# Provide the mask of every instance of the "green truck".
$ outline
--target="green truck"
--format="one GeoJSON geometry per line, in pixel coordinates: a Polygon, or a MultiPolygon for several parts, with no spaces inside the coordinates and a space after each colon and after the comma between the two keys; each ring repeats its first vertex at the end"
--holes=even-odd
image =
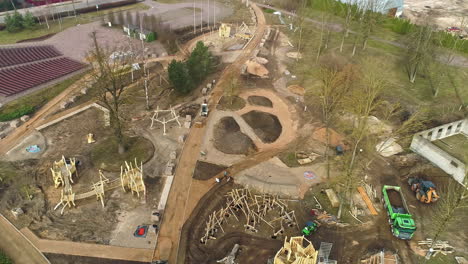
{"type": "Polygon", "coordinates": [[[382,190],[383,198],[382,196],[383,203],[389,217],[389,221],[393,235],[399,238],[408,240],[412,238],[415,231],[416,227],[415,223],[408,209],[408,207],[402,193],[401,192],[401,188],[397,186],[384,185],[382,190]]]}

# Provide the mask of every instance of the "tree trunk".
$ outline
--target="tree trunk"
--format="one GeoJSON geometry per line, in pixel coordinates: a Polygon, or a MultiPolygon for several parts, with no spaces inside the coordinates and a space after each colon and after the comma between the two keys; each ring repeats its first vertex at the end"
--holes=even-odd
{"type": "Polygon", "coordinates": [[[340,48],[340,52],[343,52],[343,50],[345,39],[345,34],[343,34],[341,41],[340,48]]]}
{"type": "Polygon", "coordinates": [[[329,126],[327,123],[326,128],[326,141],[325,156],[327,168],[327,179],[331,178],[330,177],[330,168],[329,153],[330,137],[329,126]]]}

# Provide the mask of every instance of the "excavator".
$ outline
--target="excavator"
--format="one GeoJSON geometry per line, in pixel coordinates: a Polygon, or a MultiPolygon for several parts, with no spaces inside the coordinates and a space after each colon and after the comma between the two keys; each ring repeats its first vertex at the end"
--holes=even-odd
{"type": "Polygon", "coordinates": [[[409,186],[410,185],[411,189],[415,194],[417,199],[421,202],[429,204],[430,203],[435,202],[438,200],[439,196],[436,191],[436,187],[434,183],[430,181],[426,181],[420,178],[409,178],[408,181],[409,186]]]}

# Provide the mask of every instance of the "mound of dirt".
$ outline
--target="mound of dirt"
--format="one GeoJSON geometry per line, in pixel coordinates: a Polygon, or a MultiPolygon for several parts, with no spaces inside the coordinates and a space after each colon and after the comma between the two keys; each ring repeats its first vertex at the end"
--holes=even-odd
{"type": "Polygon", "coordinates": [[[266,97],[260,96],[249,96],[248,98],[248,102],[253,105],[264,106],[264,107],[268,107],[272,108],[273,106],[272,101],[266,97]]]}
{"type": "Polygon", "coordinates": [[[269,113],[262,112],[258,111],[251,111],[241,116],[247,122],[249,126],[251,126],[257,136],[265,143],[271,143],[277,140],[277,138],[281,135],[282,129],[281,124],[276,116],[269,113]]]}
{"type": "Polygon", "coordinates": [[[224,153],[229,154],[242,154],[246,155],[252,152],[256,151],[256,147],[252,140],[246,135],[241,132],[239,126],[235,120],[231,117],[223,117],[215,127],[214,136],[214,145],[216,149],[224,153]]]}
{"type": "Polygon", "coordinates": [[[291,92],[295,94],[300,96],[304,96],[305,93],[305,89],[302,87],[298,85],[289,85],[287,89],[291,92]]]}
{"type": "Polygon", "coordinates": [[[201,180],[207,180],[212,178],[227,168],[227,167],[215,164],[205,162],[201,161],[197,161],[197,162],[193,176],[194,179],[201,180]]]}

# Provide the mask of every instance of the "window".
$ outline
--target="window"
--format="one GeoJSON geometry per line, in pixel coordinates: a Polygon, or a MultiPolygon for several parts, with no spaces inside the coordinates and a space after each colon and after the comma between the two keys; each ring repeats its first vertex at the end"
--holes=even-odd
{"type": "Polygon", "coordinates": [[[450,163],[450,165],[455,166],[453,167],[458,168],[458,164],[452,160],[450,163]]]}
{"type": "Polygon", "coordinates": [[[446,135],[449,135],[452,131],[452,125],[451,125],[449,126],[448,126],[447,130],[446,135]]]}

